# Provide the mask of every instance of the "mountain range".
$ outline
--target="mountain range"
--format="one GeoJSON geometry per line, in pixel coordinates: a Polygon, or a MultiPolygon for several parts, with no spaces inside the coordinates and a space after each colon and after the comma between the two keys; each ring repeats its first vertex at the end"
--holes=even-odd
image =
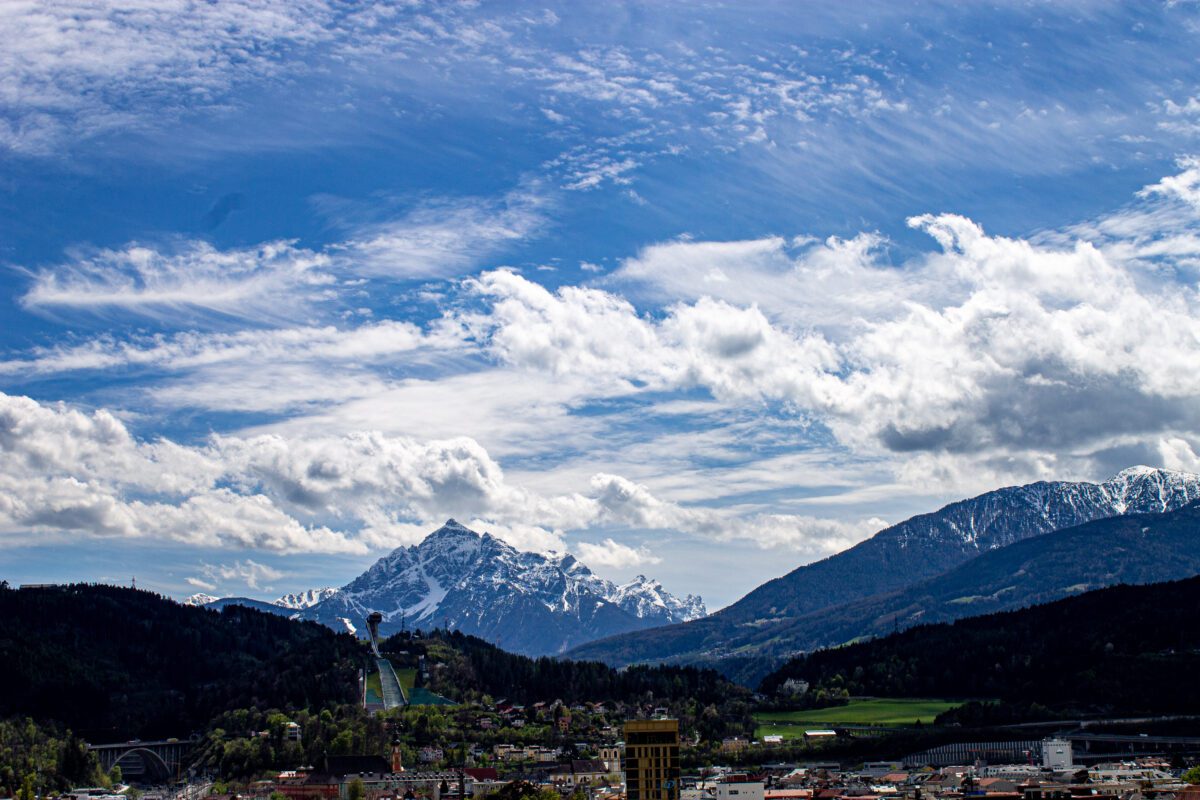
{"type": "Polygon", "coordinates": [[[848,550],[769,581],[730,606],[700,620],[597,640],[569,651],[569,657],[599,659],[615,665],[662,662],[713,666],[740,680],[754,683],[782,657],[934,619],[952,619],[1056,598],[1081,590],[1126,581],[1157,581],[1200,572],[1200,550],[1189,533],[1196,519],[1186,515],[1169,530],[1146,523],[1091,527],[1065,536],[1045,536],[1099,519],[1174,511],[1200,498],[1200,475],[1135,466],[1102,483],[1042,482],[996,490],[899,523],[848,550]]]}
{"type": "Polygon", "coordinates": [[[181,604],[191,606],[212,606],[216,604],[229,604],[221,601],[238,600],[240,605],[246,605],[254,607],[262,607],[270,611],[274,611],[274,607],[287,610],[299,610],[311,607],[333,595],[338,589],[329,587],[285,594],[273,601],[262,601],[249,598],[221,598],[205,593],[196,593],[183,600],[181,604]]]}
{"type": "Polygon", "coordinates": [[[379,630],[385,635],[406,628],[449,628],[480,637],[507,650],[526,655],[557,654],[587,641],[628,631],[696,619],[707,614],[701,598],[691,595],[679,600],[656,581],[640,575],[622,586],[598,577],[571,555],[543,554],[520,551],[488,533],[479,534],[451,519],[415,546],[398,548],[380,560],[344,587],[286,596],[272,603],[244,598],[196,598],[197,603],[218,609],[230,604],[245,605],[298,619],[318,621],[336,630],[356,632],[367,615],[378,610],[384,617],[379,630]]]}

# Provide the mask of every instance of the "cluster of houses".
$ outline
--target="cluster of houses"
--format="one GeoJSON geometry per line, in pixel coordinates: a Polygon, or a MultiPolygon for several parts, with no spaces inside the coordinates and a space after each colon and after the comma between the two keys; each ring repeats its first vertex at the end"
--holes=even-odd
{"type": "MultiPolygon", "coordinates": [[[[485,731],[506,728],[520,729],[532,722],[554,726],[562,735],[571,731],[576,720],[582,717],[585,722],[608,713],[609,709],[602,703],[583,703],[569,706],[560,700],[549,702],[537,702],[527,706],[500,699],[493,704],[487,713],[480,713],[475,723],[479,729],[485,731]]],[[[599,733],[603,735],[615,735],[615,729],[603,726],[599,733]]]]}
{"type": "MultiPolygon", "coordinates": [[[[1187,785],[1165,760],[1150,758],[1082,766],[1074,764],[1069,742],[1051,739],[1039,743],[1039,750],[1022,763],[988,765],[982,761],[961,766],[906,766],[900,762],[870,762],[851,770],[842,769],[836,764],[777,764],[746,773],[719,766],[680,777],[678,800],[1200,800],[1200,786],[1187,785]]],[[[538,746],[495,745],[491,752],[500,767],[470,767],[450,770],[404,769],[394,750],[392,762],[377,756],[329,756],[319,769],[281,773],[272,781],[262,781],[250,788],[250,797],[298,800],[403,800],[422,797],[431,800],[461,800],[485,797],[517,779],[567,795],[583,791],[592,800],[625,800],[621,742],[599,747],[596,758],[563,760],[557,750],[538,746]]]]}
{"type": "Polygon", "coordinates": [[[1200,787],[1184,783],[1166,761],[1149,758],[1084,766],[1068,764],[1059,769],[1041,764],[971,765],[904,769],[900,763],[869,763],[856,770],[840,770],[836,764],[795,766],[781,765],[749,774],[718,768],[697,776],[684,776],[681,788],[681,800],[1200,800],[1200,787]]]}
{"type": "Polygon", "coordinates": [[[621,786],[619,756],[608,762],[601,759],[576,759],[531,766],[519,772],[507,772],[502,778],[496,767],[471,767],[449,770],[404,769],[379,756],[328,756],[320,768],[281,772],[272,780],[259,781],[249,787],[241,800],[278,798],[279,794],[291,800],[350,800],[357,796],[365,800],[403,800],[407,798],[426,798],[434,800],[485,796],[516,780],[553,788],[566,795],[582,788],[593,796],[621,786]]]}

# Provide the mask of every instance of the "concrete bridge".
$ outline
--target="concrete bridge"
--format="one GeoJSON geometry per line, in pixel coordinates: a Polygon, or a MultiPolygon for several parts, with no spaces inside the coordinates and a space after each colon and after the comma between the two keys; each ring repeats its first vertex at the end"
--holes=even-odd
{"type": "Polygon", "coordinates": [[[96,753],[100,764],[106,772],[114,766],[120,766],[123,778],[132,778],[143,781],[163,783],[180,779],[187,763],[187,758],[198,743],[199,739],[168,739],[153,741],[135,740],[121,743],[89,745],[89,750],[96,753]]]}

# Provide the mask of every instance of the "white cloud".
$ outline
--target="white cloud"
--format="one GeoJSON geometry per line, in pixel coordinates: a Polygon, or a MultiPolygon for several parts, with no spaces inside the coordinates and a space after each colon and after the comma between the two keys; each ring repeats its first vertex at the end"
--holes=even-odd
{"type": "Polygon", "coordinates": [[[548,197],[535,183],[509,192],[497,200],[474,198],[441,200],[423,203],[397,219],[373,225],[354,225],[354,235],[338,248],[346,270],[354,274],[393,277],[423,277],[458,275],[511,246],[532,237],[545,226],[548,197]]]}
{"type": "MultiPolygon", "coordinates": [[[[271,589],[269,582],[283,578],[286,573],[267,565],[256,562],[250,559],[245,559],[229,564],[214,565],[210,564],[202,564],[201,571],[206,578],[218,585],[232,581],[237,582],[255,590],[271,589]]],[[[214,585],[207,585],[194,578],[187,578],[188,582],[201,588],[216,589],[214,585]]]]}
{"type": "Polygon", "coordinates": [[[645,486],[616,475],[598,474],[592,478],[591,488],[602,511],[600,520],[614,524],[636,528],[684,531],[723,541],[745,540],[764,548],[785,547],[802,554],[807,559],[818,558],[850,547],[885,526],[882,520],[874,518],[851,523],[792,514],[746,513],[736,508],[685,507],[656,498],[645,486]]]}
{"type": "Polygon", "coordinates": [[[580,542],[574,549],[581,561],[591,567],[623,569],[661,563],[662,559],[654,554],[645,546],[635,548],[617,542],[610,537],[597,543],[587,542],[580,542]]]}
{"type": "MultiPolygon", "coordinates": [[[[44,406],[26,398],[0,395],[0,530],[20,540],[31,535],[81,535],[170,540],[211,548],[231,547],[285,553],[358,553],[417,542],[439,520],[453,515],[529,549],[562,549],[564,531],[607,525],[688,530],[706,537],[750,540],[763,547],[786,546],[805,553],[824,554],[866,534],[862,528],[785,514],[739,517],[735,511],[687,508],[654,497],[645,487],[614,475],[596,475],[585,491],[543,495],[509,482],[500,467],[480,445],[469,438],[424,442],[372,433],[290,439],[279,436],[217,436],[198,448],[165,442],[141,443],[108,411],[88,414],[61,406],[44,406]]],[[[637,557],[651,564],[648,552],[593,544],[584,549],[611,564],[637,557]]],[[[272,576],[261,570],[239,576],[244,580],[271,580],[272,576]]],[[[214,571],[209,579],[229,577],[214,571]]]]}
{"type": "Polygon", "coordinates": [[[348,328],[330,326],[243,330],[225,333],[187,331],[175,334],[119,340],[111,337],[92,340],[78,345],[35,348],[29,357],[0,361],[0,374],[23,375],[51,374],[71,371],[150,367],[175,371],[195,370],[240,363],[267,364],[316,362],[325,365],[342,362],[373,362],[394,359],[424,347],[447,349],[456,346],[449,336],[428,335],[413,323],[390,320],[348,328]]]}
{"type": "MultiPolygon", "coordinates": [[[[1200,300],[1194,285],[1176,283],[1169,272],[1147,270],[1147,260],[1170,266],[1194,251],[1176,236],[1171,246],[1139,244],[1134,261],[1122,260],[1120,248],[1061,237],[1047,244],[987,235],[978,224],[954,214],[915,216],[909,224],[933,237],[943,249],[896,267],[879,261],[883,245],[875,235],[801,246],[794,255],[783,238],[731,243],[681,242],[650,248],[621,268],[618,285],[633,285],[648,296],[694,295],[693,302],[670,304],[660,316],[643,315],[625,297],[605,290],[566,286],[552,292],[509,271],[487,272],[467,285],[488,302],[487,310],[464,318],[464,326],[497,358],[519,369],[590,381],[600,393],[644,394],[701,387],[725,403],[772,402],[827,425],[840,443],[862,454],[974,453],[981,459],[1017,458],[1023,464],[1047,463],[1051,454],[1103,458],[1106,451],[1200,429],[1200,411],[1193,402],[1200,385],[1190,365],[1200,358],[1200,300]]],[[[1182,173],[1147,188],[1148,200],[1163,194],[1190,202],[1194,170],[1187,160],[1182,173]]]]}
{"type": "Polygon", "coordinates": [[[204,241],[180,240],[157,247],[134,243],[122,248],[69,254],[69,260],[53,266],[25,270],[33,280],[20,301],[24,308],[46,313],[87,311],[99,314],[136,314],[179,326],[216,315],[267,324],[310,320],[320,306],[334,306],[346,292],[343,283],[368,279],[398,280],[459,275],[538,233],[546,222],[545,210],[550,200],[531,184],[494,199],[466,198],[431,200],[385,222],[367,224],[354,219],[348,239],[314,251],[287,241],[268,242],[254,247],[221,250],[204,241]]]}
{"type": "Polygon", "coordinates": [[[833,349],[818,335],[797,339],[773,327],[758,308],[738,308],[722,301],[703,298],[692,305],[675,305],[661,321],[642,318],[627,300],[601,290],[568,286],[552,292],[507,270],[485,273],[470,283],[471,289],[492,302],[486,314],[464,317],[464,323],[495,357],[521,368],[546,371],[559,376],[586,376],[603,391],[625,386],[632,392],[631,380],[655,389],[674,389],[701,386],[724,398],[753,398],[777,395],[790,389],[801,393],[835,365],[833,349]]]}
{"type": "Polygon", "coordinates": [[[260,3],[242,0],[199,4],[170,0],[162,3],[113,5],[93,0],[72,0],[51,4],[20,0],[0,5],[0,104],[14,112],[0,124],[0,146],[24,153],[47,154],[67,135],[83,136],[153,124],[155,114],[141,113],[139,107],[154,106],[158,116],[174,116],[187,109],[217,106],[233,86],[275,75],[288,47],[313,44],[328,37],[332,16],[329,4],[310,0],[260,3]]]}
{"type": "Polygon", "coordinates": [[[163,319],[181,312],[219,314],[265,321],[279,321],[300,315],[333,280],[329,256],[300,248],[289,242],[273,242],[251,248],[222,251],[200,241],[184,241],[166,251],[134,244],[120,250],[102,250],[93,254],[80,254],[70,262],[33,272],[33,285],[20,300],[25,309],[107,312],[115,310],[163,319]]]}
{"type": "Polygon", "coordinates": [[[1200,158],[1194,157],[1180,159],[1178,165],[1183,171],[1175,175],[1166,177],[1157,183],[1147,187],[1141,192],[1142,196],[1158,195],[1183,201],[1200,212],[1200,158]]]}
{"type": "Polygon", "coordinates": [[[153,538],[206,546],[241,546],[286,552],[295,549],[317,552],[363,552],[363,546],[321,525],[304,526],[280,510],[269,498],[254,492],[239,494],[217,485],[225,470],[212,449],[184,447],[165,440],[146,443],[136,440],[115,416],[103,410],[88,414],[62,406],[43,406],[28,398],[0,395],[0,449],[4,456],[0,471],[0,527],[12,534],[40,533],[153,538]]]}

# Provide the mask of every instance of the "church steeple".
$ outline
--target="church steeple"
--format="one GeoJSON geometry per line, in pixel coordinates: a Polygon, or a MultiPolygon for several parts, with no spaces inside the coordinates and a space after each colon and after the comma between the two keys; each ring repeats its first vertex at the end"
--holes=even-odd
{"type": "Polygon", "coordinates": [[[405,771],[402,763],[401,750],[401,739],[398,730],[393,729],[391,744],[391,772],[396,775],[405,771]]]}

